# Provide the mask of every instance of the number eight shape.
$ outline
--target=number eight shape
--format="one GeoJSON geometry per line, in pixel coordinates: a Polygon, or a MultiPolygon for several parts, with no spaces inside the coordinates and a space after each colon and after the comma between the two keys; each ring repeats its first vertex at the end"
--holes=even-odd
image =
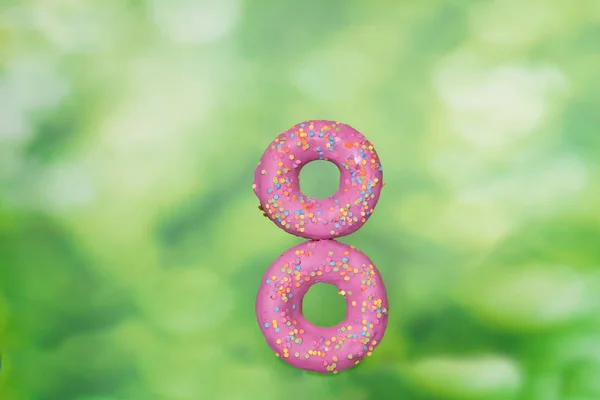
{"type": "Polygon", "coordinates": [[[257,320],[268,344],[278,357],[296,368],[323,373],[333,373],[353,367],[372,352],[382,339],[386,329],[388,316],[388,302],[385,287],[380,273],[367,256],[352,246],[337,242],[334,238],[348,235],[358,230],[372,214],[377,203],[383,183],[382,168],[374,147],[363,135],[350,126],[337,122],[320,120],[301,123],[278,135],[265,151],[256,169],[253,188],[265,216],[286,232],[310,240],[287,250],[267,269],[260,286],[256,302],[257,320]],[[312,285],[320,282],[335,285],[346,300],[347,307],[345,320],[332,327],[317,327],[302,316],[302,299],[312,285]],[[325,199],[310,198],[300,191],[299,174],[302,167],[315,159],[333,162],[340,171],[340,187],[335,194],[325,199]]]}

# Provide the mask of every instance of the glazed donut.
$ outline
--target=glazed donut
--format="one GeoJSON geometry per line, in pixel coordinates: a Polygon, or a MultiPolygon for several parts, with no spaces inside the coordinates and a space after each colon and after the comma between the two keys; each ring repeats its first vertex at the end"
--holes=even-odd
{"type": "Polygon", "coordinates": [[[269,267],[260,286],[256,304],[256,313],[259,324],[267,342],[276,355],[294,367],[321,373],[333,373],[350,368],[369,355],[382,339],[387,326],[388,306],[386,291],[380,274],[369,258],[354,247],[332,240],[321,240],[302,243],[287,250],[269,267]],[[306,320],[302,314],[302,298],[312,285],[320,282],[335,285],[346,299],[347,309],[345,320],[333,327],[317,327],[306,320]]]}
{"type": "Polygon", "coordinates": [[[382,169],[378,156],[372,144],[360,133],[351,127],[337,122],[318,120],[298,124],[277,136],[264,153],[255,172],[253,189],[261,204],[260,208],[266,216],[284,230],[296,236],[311,239],[327,239],[349,235],[361,227],[372,214],[383,186],[382,169]],[[340,187],[335,194],[325,199],[316,199],[308,197],[300,191],[299,174],[303,166],[314,160],[323,160],[333,162],[340,171],[340,187]]]}

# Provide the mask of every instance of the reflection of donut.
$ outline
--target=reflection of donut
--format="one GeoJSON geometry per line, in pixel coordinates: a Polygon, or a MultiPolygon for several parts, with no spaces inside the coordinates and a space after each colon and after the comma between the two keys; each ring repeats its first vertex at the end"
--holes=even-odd
{"type": "Polygon", "coordinates": [[[255,171],[254,190],[266,215],[281,228],[294,235],[311,239],[327,239],[348,235],[360,228],[371,215],[378,200],[383,182],[381,164],[373,146],[363,135],[348,125],[329,121],[309,121],[296,125],[278,136],[269,146],[263,155],[255,171]],[[334,163],[340,171],[340,188],[335,194],[325,199],[313,199],[301,193],[299,185],[299,172],[304,165],[314,160],[325,160],[334,163]]]}
{"type": "Polygon", "coordinates": [[[353,247],[333,240],[308,241],[291,248],[279,257],[268,269],[259,290],[256,303],[257,318],[267,342],[278,357],[295,367],[322,373],[333,373],[350,368],[369,355],[382,339],[387,325],[388,304],[385,287],[378,271],[367,256],[353,247]],[[346,299],[347,305],[346,319],[334,327],[316,327],[302,316],[302,300],[311,285],[320,282],[335,285],[346,299]]]}

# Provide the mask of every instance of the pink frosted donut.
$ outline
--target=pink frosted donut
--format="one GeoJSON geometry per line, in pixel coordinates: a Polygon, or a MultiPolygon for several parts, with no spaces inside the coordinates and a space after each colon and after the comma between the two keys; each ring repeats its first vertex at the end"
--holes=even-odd
{"type": "Polygon", "coordinates": [[[301,123],[277,136],[264,153],[255,172],[253,188],[260,202],[265,215],[284,230],[294,235],[310,239],[327,239],[349,235],[361,227],[373,213],[383,185],[381,164],[373,145],[359,132],[347,125],[336,122],[319,120],[301,123]],[[340,171],[340,186],[337,192],[326,199],[313,199],[300,192],[299,175],[301,167],[314,160],[325,160],[334,163],[340,171]]]}
{"type": "Polygon", "coordinates": [[[372,352],[382,339],[387,325],[388,313],[388,301],[382,278],[377,269],[366,255],[351,246],[333,240],[308,241],[291,248],[281,255],[269,268],[265,274],[258,293],[256,304],[257,319],[268,344],[278,357],[297,368],[323,373],[333,373],[353,367],[372,352]],[[317,327],[306,320],[302,314],[302,299],[312,285],[320,282],[335,285],[346,299],[347,307],[345,320],[333,327],[317,327]]]}

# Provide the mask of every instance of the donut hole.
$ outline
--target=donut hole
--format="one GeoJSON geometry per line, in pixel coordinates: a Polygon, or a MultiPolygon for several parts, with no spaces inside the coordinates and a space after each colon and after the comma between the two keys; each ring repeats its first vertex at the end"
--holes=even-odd
{"type": "Polygon", "coordinates": [[[340,172],[337,166],[333,162],[321,160],[316,160],[305,164],[300,171],[299,178],[300,189],[304,195],[316,199],[324,199],[333,195],[338,191],[340,184],[340,172]]]}
{"type": "Polygon", "coordinates": [[[304,318],[316,326],[323,327],[331,327],[336,325],[343,321],[346,317],[346,302],[344,297],[339,294],[339,289],[333,285],[325,283],[317,283],[311,286],[302,301],[302,310],[304,318]]]}

